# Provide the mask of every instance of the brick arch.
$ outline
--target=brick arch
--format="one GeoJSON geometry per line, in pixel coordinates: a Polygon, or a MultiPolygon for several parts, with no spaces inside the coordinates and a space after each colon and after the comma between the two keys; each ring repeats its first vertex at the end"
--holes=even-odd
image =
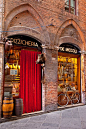
{"type": "MultiPolygon", "coordinates": [[[[8,29],[8,27],[13,18],[18,14],[23,12],[26,11],[27,11],[36,19],[40,26],[42,30],[42,34],[44,38],[45,36],[44,40],[45,39],[45,41],[43,41],[43,43],[48,45],[49,43],[50,45],[50,40],[49,35],[47,31],[46,26],[45,26],[41,17],[38,13],[31,5],[27,4],[23,4],[19,6],[18,6],[11,11],[9,13],[6,17],[5,20],[5,26],[4,24],[5,28],[4,26],[6,32],[8,29]]],[[[10,35],[8,33],[7,31],[7,35],[10,35]]],[[[14,33],[16,32],[12,32],[12,34],[14,33]]],[[[18,33],[20,33],[19,31],[18,33]]]]}
{"type": "MultiPolygon", "coordinates": [[[[56,45],[59,46],[61,44],[61,39],[60,39],[61,34],[64,28],[66,28],[67,26],[69,26],[69,25],[73,25],[74,28],[77,30],[80,36],[81,40],[83,44],[83,47],[82,48],[80,47],[81,49],[84,49],[85,48],[85,39],[84,38],[83,32],[81,31],[81,29],[78,24],[73,19],[70,19],[64,22],[60,27],[58,30],[55,38],[54,45],[56,45]]],[[[71,41],[70,39],[71,43],[72,43],[72,41],[73,41],[73,43],[75,43],[76,44],[76,42],[74,42],[74,40],[71,41]]],[[[65,39],[65,42],[66,42],[66,39],[65,39]]],[[[79,45],[79,46],[82,46],[82,45],[79,45]]],[[[71,38],[70,38],[71,39],[71,38]]],[[[78,43],[79,43],[79,42],[78,43]]]]}
{"type": "Polygon", "coordinates": [[[32,29],[25,27],[21,27],[23,28],[16,26],[18,27],[12,26],[14,27],[10,27],[9,30],[9,31],[6,36],[9,37],[7,36],[17,35],[15,34],[20,35],[25,35],[33,38],[37,40],[42,44],[46,41],[44,39],[41,34],[41,33],[35,30],[30,30],[32,29]],[[15,31],[12,33],[12,29],[13,30],[21,30],[17,32],[15,31]]]}

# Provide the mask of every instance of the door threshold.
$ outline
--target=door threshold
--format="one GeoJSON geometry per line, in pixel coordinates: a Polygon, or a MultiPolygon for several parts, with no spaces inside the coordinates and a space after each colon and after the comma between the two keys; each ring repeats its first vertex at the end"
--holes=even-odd
{"type": "Polygon", "coordinates": [[[35,114],[40,114],[44,112],[41,110],[39,111],[38,111],[27,113],[22,114],[22,116],[32,115],[35,114]]]}
{"type": "Polygon", "coordinates": [[[63,109],[75,107],[82,106],[86,105],[84,103],[80,103],[78,104],[69,105],[62,107],[58,106],[57,109],[63,109]]]}

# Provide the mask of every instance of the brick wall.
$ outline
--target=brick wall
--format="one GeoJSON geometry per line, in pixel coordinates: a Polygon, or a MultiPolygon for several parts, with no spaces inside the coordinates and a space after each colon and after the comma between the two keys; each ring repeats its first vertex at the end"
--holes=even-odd
{"type": "Polygon", "coordinates": [[[2,22],[3,10],[3,0],[0,0],[0,39],[1,41],[1,37],[2,33],[1,34],[2,28],[2,22]]]}
{"type": "Polygon", "coordinates": [[[2,29],[2,25],[3,27],[2,23],[3,17],[2,19],[3,15],[3,0],[0,0],[0,119],[1,117],[1,110],[2,104],[1,106],[2,102],[2,98],[3,88],[3,69],[4,63],[3,65],[4,57],[3,59],[4,54],[3,51],[4,53],[4,48],[3,43],[1,37],[2,39],[2,31],[1,33],[2,29]]]}
{"type": "MultiPolygon", "coordinates": [[[[85,18],[86,13],[85,9],[86,11],[86,1],[81,1],[79,0],[79,11],[80,19],[79,17],[80,21],[79,19],[79,24],[83,32],[84,37],[85,41],[85,42],[83,50],[85,50],[86,51],[86,21],[85,23],[86,19],[86,16],[85,18]]],[[[84,90],[82,89],[83,90],[82,93],[82,99],[84,104],[86,104],[86,53],[85,51],[84,58],[83,64],[84,62],[83,67],[84,67],[83,70],[83,74],[84,78],[83,76],[84,82],[82,83],[85,83],[81,85],[84,86],[84,90]]]]}
{"type": "Polygon", "coordinates": [[[45,85],[44,83],[45,87],[45,110],[47,111],[52,110],[56,110],[57,108],[57,52],[58,51],[54,50],[47,49],[46,52],[46,56],[45,71],[45,85]]]}
{"type": "MultiPolygon", "coordinates": [[[[3,71],[4,67],[4,45],[2,44],[0,44],[0,107],[3,107],[2,106],[2,101],[3,87],[3,75],[4,69],[3,71]]],[[[0,113],[0,118],[1,116],[1,112],[0,113]]],[[[1,108],[0,109],[1,111],[1,108]]]]}
{"type": "Polygon", "coordinates": [[[3,75],[4,69],[4,45],[2,44],[0,44],[0,119],[1,117],[1,113],[2,107],[2,103],[3,89],[3,79],[4,73],[3,75]]]}
{"type": "MultiPolygon", "coordinates": [[[[5,15],[4,13],[5,19],[4,30],[12,31],[5,33],[5,36],[16,34],[26,34],[35,38],[41,42],[43,44],[47,45],[46,52],[45,51],[46,55],[47,58],[45,68],[45,84],[43,84],[43,109],[48,111],[49,110],[55,110],[57,107],[57,54],[58,56],[57,51],[54,50],[55,45],[58,46],[63,42],[61,41],[69,42],[73,43],[77,45],[81,48],[81,51],[86,50],[85,44],[86,40],[86,16],[85,18],[86,13],[85,8],[86,8],[86,4],[85,0],[81,1],[82,0],[76,0],[77,2],[77,15],[74,15],[69,13],[65,11],[65,5],[64,1],[66,0],[29,0],[29,3],[28,0],[14,0],[16,1],[10,0],[5,0],[5,15]],[[76,37],[74,37],[71,35],[67,34],[66,33],[66,31],[69,26],[69,30],[73,28],[74,30],[74,35],[76,35],[76,37]],[[66,38],[65,39],[65,35],[68,36],[70,37],[66,38]],[[63,28],[65,33],[63,35],[63,28]],[[14,30],[21,30],[19,31],[13,31],[14,30]],[[76,38],[77,36],[78,34],[78,38],[76,38]],[[71,26],[72,23],[72,28],[71,26]]],[[[82,72],[84,76],[84,79],[82,79],[82,85],[84,86],[86,83],[86,72],[82,72]]],[[[81,64],[81,68],[84,65],[86,65],[86,61],[81,64]]],[[[86,55],[84,59],[86,60],[86,55]]],[[[85,66],[84,69],[85,71],[85,66]]]]}

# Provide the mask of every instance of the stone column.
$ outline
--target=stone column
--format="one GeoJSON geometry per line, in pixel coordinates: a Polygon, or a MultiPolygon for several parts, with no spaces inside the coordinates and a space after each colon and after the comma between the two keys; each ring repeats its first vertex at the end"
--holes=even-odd
{"type": "Polygon", "coordinates": [[[81,54],[81,90],[82,88],[81,92],[82,94],[81,93],[82,97],[81,95],[82,101],[82,103],[86,104],[86,51],[82,51],[81,54]]]}
{"type": "Polygon", "coordinates": [[[81,52],[81,102],[84,104],[86,104],[86,51],[84,50],[82,51],[81,52]]]}
{"type": "Polygon", "coordinates": [[[45,69],[45,81],[42,85],[42,91],[43,89],[42,96],[43,94],[42,98],[43,108],[41,108],[45,111],[48,111],[57,110],[57,50],[51,48],[45,47],[47,48],[43,48],[43,52],[44,52],[46,56],[45,69]]]}

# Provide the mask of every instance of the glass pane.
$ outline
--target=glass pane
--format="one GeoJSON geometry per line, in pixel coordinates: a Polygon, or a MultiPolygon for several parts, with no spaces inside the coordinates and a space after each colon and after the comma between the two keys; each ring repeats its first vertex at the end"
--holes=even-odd
{"type": "Polygon", "coordinates": [[[64,89],[66,87],[70,87],[70,89],[78,90],[77,81],[78,80],[77,75],[77,58],[73,58],[67,57],[58,56],[58,91],[60,91],[64,89]]]}
{"type": "Polygon", "coordinates": [[[65,0],[65,4],[68,5],[69,5],[69,0],[65,0]]]}
{"type": "Polygon", "coordinates": [[[69,11],[69,0],[65,0],[65,9],[68,13],[69,11]]]}
{"type": "Polygon", "coordinates": [[[71,0],[71,5],[70,9],[72,14],[75,14],[75,0],[71,0]]]}
{"type": "Polygon", "coordinates": [[[71,6],[75,8],[75,0],[71,0],[71,6]]]}
{"type": "MultiPolygon", "coordinates": [[[[5,78],[4,87],[4,91],[7,92],[7,91],[6,87],[7,88],[11,90],[8,90],[8,92],[14,96],[12,97],[16,97],[19,96],[19,92],[20,78],[20,58],[19,54],[20,56],[20,51],[15,49],[9,49],[11,50],[7,50],[5,54],[5,58],[7,59],[7,63],[5,65],[5,78]]],[[[4,95],[6,94],[8,93],[4,93],[4,95]]]]}

